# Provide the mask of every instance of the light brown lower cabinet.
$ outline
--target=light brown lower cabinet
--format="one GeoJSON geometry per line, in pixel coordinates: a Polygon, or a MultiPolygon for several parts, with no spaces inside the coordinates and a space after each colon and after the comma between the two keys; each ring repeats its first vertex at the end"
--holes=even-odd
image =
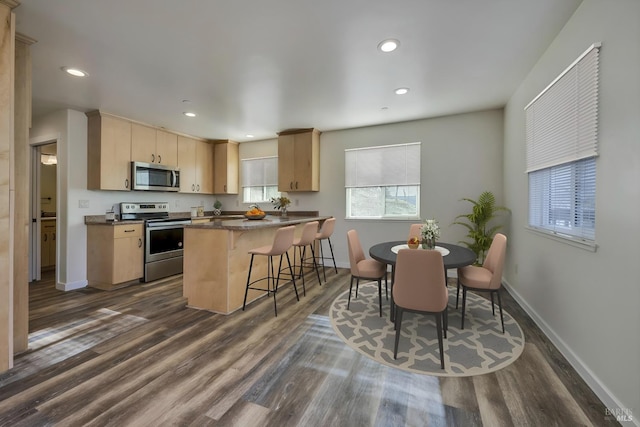
{"type": "Polygon", "coordinates": [[[144,251],[143,236],[143,224],[117,225],[87,225],[87,274],[89,286],[106,290],[115,289],[130,284],[135,281],[139,281],[143,276],[144,251]]]}

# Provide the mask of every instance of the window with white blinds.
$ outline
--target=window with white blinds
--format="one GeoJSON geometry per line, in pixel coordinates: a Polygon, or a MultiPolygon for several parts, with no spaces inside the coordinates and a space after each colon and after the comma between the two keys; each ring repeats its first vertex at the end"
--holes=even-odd
{"type": "Polygon", "coordinates": [[[420,153],[421,143],[414,143],[352,149],[345,150],[345,177],[347,218],[419,218],[420,185],[420,153]]]}
{"type": "Polygon", "coordinates": [[[261,158],[242,159],[241,164],[242,174],[241,185],[243,189],[243,203],[256,203],[268,201],[273,197],[279,197],[278,186],[278,157],[265,157],[261,158]]]}
{"type": "Polygon", "coordinates": [[[598,152],[598,94],[599,44],[592,46],[583,54],[526,107],[526,129],[527,169],[529,180],[529,226],[563,237],[589,242],[595,241],[595,209],[596,159],[598,152]]]}

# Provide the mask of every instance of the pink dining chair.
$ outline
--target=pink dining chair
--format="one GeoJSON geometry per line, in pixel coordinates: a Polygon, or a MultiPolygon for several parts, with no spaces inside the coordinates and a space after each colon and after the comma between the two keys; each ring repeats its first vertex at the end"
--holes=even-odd
{"type": "Polygon", "coordinates": [[[398,252],[395,270],[395,278],[392,290],[392,295],[396,310],[395,325],[396,333],[394,351],[394,359],[396,359],[402,324],[402,319],[404,311],[424,314],[431,314],[435,316],[440,354],[441,368],[444,369],[443,326],[444,323],[444,338],[446,338],[447,322],[448,291],[445,280],[444,265],[442,256],[439,251],[402,249],[398,252]]]}
{"type": "Polygon", "coordinates": [[[485,292],[489,292],[491,296],[492,308],[493,315],[495,315],[494,302],[494,294],[497,294],[503,333],[505,332],[501,299],[500,295],[502,274],[506,251],[507,238],[504,234],[498,233],[494,237],[484,262],[482,266],[466,266],[458,269],[458,283],[456,299],[456,306],[457,308],[460,286],[463,290],[463,295],[461,319],[461,329],[464,329],[466,297],[467,290],[485,292]]]}
{"type": "Polygon", "coordinates": [[[303,270],[305,257],[307,246],[310,247],[312,263],[311,265],[315,270],[319,285],[323,284],[320,279],[318,267],[316,260],[314,246],[315,239],[319,223],[318,221],[313,221],[305,224],[302,230],[301,236],[293,241],[294,253],[294,272],[295,270],[295,251],[299,252],[300,266],[298,277],[302,279],[303,293],[306,297],[305,278],[304,272],[303,270]]]}
{"type": "Polygon", "coordinates": [[[356,281],[356,298],[357,298],[359,279],[372,280],[376,280],[378,284],[380,317],[382,315],[381,279],[385,278],[385,290],[387,290],[387,277],[386,265],[376,260],[366,258],[363,250],[356,230],[349,230],[347,233],[347,239],[351,272],[351,278],[348,301],[347,309],[349,309],[354,278],[356,281]]]}
{"type": "Polygon", "coordinates": [[[286,226],[278,229],[275,234],[273,244],[249,250],[248,252],[251,256],[243,305],[243,312],[245,308],[249,289],[258,290],[267,292],[267,295],[273,294],[275,316],[277,317],[277,313],[276,294],[279,287],[283,257],[286,257],[289,272],[297,300],[299,301],[299,297],[295,281],[295,276],[290,262],[290,258],[287,251],[292,247],[294,236],[295,226],[286,226]],[[263,256],[267,256],[267,276],[250,282],[252,268],[255,255],[263,256]],[[273,259],[274,256],[279,256],[279,263],[277,275],[275,275],[273,259]],[[251,285],[265,280],[267,281],[267,288],[258,288],[251,285]]]}

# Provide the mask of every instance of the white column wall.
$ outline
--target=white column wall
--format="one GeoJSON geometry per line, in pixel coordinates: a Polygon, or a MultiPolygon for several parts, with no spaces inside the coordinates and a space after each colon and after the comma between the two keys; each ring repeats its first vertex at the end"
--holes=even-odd
{"type": "Polygon", "coordinates": [[[640,258],[640,222],[637,217],[640,207],[640,51],[640,3],[636,0],[585,0],[578,9],[511,98],[505,110],[505,144],[504,155],[505,201],[513,210],[508,253],[509,260],[505,273],[509,285],[533,317],[587,381],[608,407],[632,409],[636,424],[640,411],[640,288],[635,268],[640,258]],[[592,252],[568,245],[527,230],[528,185],[525,170],[525,116],[523,108],[561,72],[594,42],[602,42],[600,61],[600,96],[599,129],[600,156],[597,160],[596,228],[597,252],[592,252]]]}

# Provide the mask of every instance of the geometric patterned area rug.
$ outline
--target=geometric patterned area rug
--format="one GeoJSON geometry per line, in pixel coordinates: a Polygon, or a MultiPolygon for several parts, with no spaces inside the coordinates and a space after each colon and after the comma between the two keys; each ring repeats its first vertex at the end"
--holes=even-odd
{"type": "Polygon", "coordinates": [[[521,354],[524,348],[524,334],[517,322],[503,309],[505,333],[502,333],[496,297],[496,316],[492,316],[491,301],[468,290],[464,330],[460,330],[461,310],[455,310],[456,286],[449,286],[449,302],[447,338],[443,340],[445,359],[445,370],[441,369],[435,320],[433,316],[404,312],[397,359],[393,358],[395,332],[393,324],[389,318],[389,303],[383,295],[383,317],[379,317],[377,282],[368,282],[359,286],[358,297],[354,300],[355,288],[350,305],[351,310],[347,310],[348,291],[341,294],[333,302],[330,311],[331,324],[337,335],[349,346],[360,353],[383,364],[412,372],[438,376],[462,377],[485,374],[499,370],[514,362],[521,354]]]}

